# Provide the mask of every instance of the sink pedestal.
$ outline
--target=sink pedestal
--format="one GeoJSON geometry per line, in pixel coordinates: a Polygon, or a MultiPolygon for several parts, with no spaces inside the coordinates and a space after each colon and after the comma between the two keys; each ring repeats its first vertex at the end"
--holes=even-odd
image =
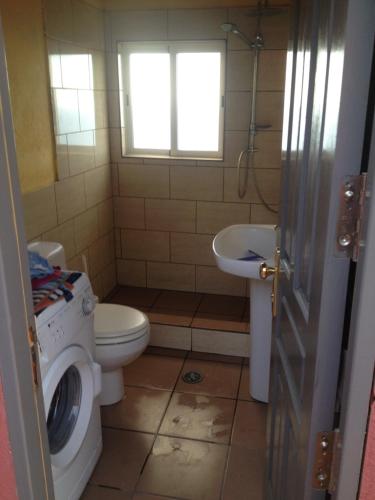
{"type": "Polygon", "coordinates": [[[250,368],[249,372],[250,378],[250,393],[253,398],[259,401],[268,403],[269,382],[270,370],[271,348],[272,322],[272,307],[271,302],[272,280],[268,281],[250,280],[250,368]]]}

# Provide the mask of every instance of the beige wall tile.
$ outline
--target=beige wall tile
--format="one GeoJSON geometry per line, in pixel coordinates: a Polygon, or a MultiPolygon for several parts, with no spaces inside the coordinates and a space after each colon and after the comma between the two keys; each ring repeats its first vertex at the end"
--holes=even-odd
{"type": "MultiPolygon", "coordinates": [[[[118,91],[119,89],[118,67],[117,64],[117,46],[114,52],[106,52],[106,72],[107,78],[106,78],[108,90],[118,91]]],[[[111,18],[113,13],[106,14],[111,18]]],[[[109,34],[112,35],[112,33],[109,34]]]]}
{"type": "Polygon", "coordinates": [[[198,168],[190,167],[171,167],[171,197],[177,199],[201,200],[218,201],[222,200],[223,194],[223,171],[221,168],[209,167],[202,167],[198,168]]]}
{"type": "Polygon", "coordinates": [[[115,249],[116,259],[121,259],[122,257],[121,237],[121,230],[116,228],[114,229],[115,243],[115,249]]]}
{"type": "Polygon", "coordinates": [[[69,159],[70,175],[75,175],[91,169],[95,167],[94,144],[94,138],[93,131],[89,131],[87,132],[83,132],[71,134],[68,134],[67,138],[68,144],[68,151],[69,159]]]}
{"type": "Polygon", "coordinates": [[[98,166],[108,165],[110,162],[109,138],[108,129],[94,130],[95,144],[95,164],[98,168],[98,166]]]}
{"type": "Polygon", "coordinates": [[[45,241],[59,242],[64,248],[66,260],[73,258],[77,253],[75,241],[74,222],[73,218],[72,219],[64,223],[43,234],[41,238],[45,241]]]}
{"type": "MultiPolygon", "coordinates": [[[[228,9],[228,21],[237,25],[241,32],[245,34],[249,40],[253,39],[257,29],[256,21],[256,17],[248,15],[250,9],[246,7],[244,8],[232,8],[228,9]]],[[[228,48],[231,50],[248,50],[249,46],[242,40],[237,36],[233,34],[229,33],[228,36],[228,48]]],[[[256,7],[256,2],[249,2],[249,6],[251,4],[256,7]]]]}
{"type": "Polygon", "coordinates": [[[104,297],[103,286],[102,280],[102,276],[103,275],[99,274],[98,275],[92,278],[90,276],[90,280],[91,284],[94,294],[98,297],[99,301],[102,301],[104,297]]]}
{"type": "Polygon", "coordinates": [[[114,197],[114,208],[115,226],[120,228],[139,229],[145,229],[145,203],[144,199],[140,198],[134,198],[114,197]]]}
{"type": "Polygon", "coordinates": [[[191,350],[191,328],[156,324],[151,324],[151,332],[150,345],[160,347],[187,350],[191,350]]]}
{"type": "Polygon", "coordinates": [[[242,92],[237,91],[233,92],[227,92],[226,97],[225,118],[224,127],[226,131],[230,130],[237,131],[245,131],[249,130],[251,105],[251,96],[250,92],[242,92]]]}
{"type": "Polygon", "coordinates": [[[120,195],[125,196],[147,197],[168,198],[169,196],[169,167],[165,166],[127,165],[122,164],[118,166],[119,170],[119,177],[120,195]]]}
{"type": "Polygon", "coordinates": [[[119,196],[119,177],[118,168],[117,164],[111,164],[112,187],[113,195],[115,196],[119,196]]]}
{"type": "Polygon", "coordinates": [[[108,128],[109,112],[107,105],[107,92],[104,90],[94,90],[95,112],[95,129],[108,128]]]}
{"type": "Polygon", "coordinates": [[[104,271],[101,274],[102,283],[103,287],[103,292],[104,298],[107,297],[116,286],[117,282],[116,270],[116,266],[114,260],[110,265],[106,267],[104,271]]]}
{"type": "Polygon", "coordinates": [[[264,43],[265,49],[287,49],[289,34],[289,11],[288,7],[282,9],[282,11],[276,15],[270,16],[263,16],[261,23],[261,29],[264,39],[264,43]]]}
{"type": "Polygon", "coordinates": [[[258,89],[261,91],[283,91],[285,84],[285,69],[286,51],[276,50],[264,50],[260,52],[258,82],[258,89]]]}
{"type": "Polygon", "coordinates": [[[112,38],[112,51],[117,51],[117,40],[126,41],[154,41],[167,39],[167,10],[129,10],[131,11],[115,12],[111,12],[112,38]]]}
{"type": "Polygon", "coordinates": [[[234,356],[249,356],[249,335],[213,330],[196,329],[192,328],[192,351],[222,354],[234,356]]]}
{"type": "Polygon", "coordinates": [[[186,40],[222,39],[226,39],[226,34],[220,29],[220,25],[226,21],[227,17],[226,9],[173,9],[168,11],[168,33],[169,39],[186,40]]]}
{"type": "Polygon", "coordinates": [[[67,136],[65,135],[55,136],[56,144],[56,151],[57,171],[57,175],[59,181],[70,176],[69,163],[67,136]]]}
{"type": "Polygon", "coordinates": [[[122,253],[124,258],[129,259],[143,260],[164,261],[169,261],[170,257],[170,250],[169,233],[165,232],[134,230],[122,230],[121,234],[122,240],[122,253]]]}
{"type": "Polygon", "coordinates": [[[268,132],[262,132],[258,133],[255,139],[255,147],[259,149],[254,155],[254,164],[255,168],[281,168],[281,132],[274,132],[270,131],[268,132]]]}
{"type": "Polygon", "coordinates": [[[222,294],[238,296],[245,296],[246,290],[246,279],[241,278],[224,273],[215,267],[209,267],[197,266],[196,273],[196,291],[207,293],[222,294]]]}
{"type": "Polygon", "coordinates": [[[170,231],[195,232],[196,203],[191,201],[163,200],[146,200],[145,206],[146,210],[146,228],[149,229],[170,231]]]}
{"type": "Polygon", "coordinates": [[[86,272],[86,270],[83,263],[83,257],[84,255],[86,259],[88,262],[88,250],[78,254],[71,259],[67,261],[67,269],[82,272],[86,272]]]}
{"type": "Polygon", "coordinates": [[[284,97],[284,92],[257,92],[257,123],[261,125],[271,125],[271,130],[282,130],[283,111],[284,97]]]}
{"type": "MultiPolygon", "coordinates": [[[[251,175],[249,175],[247,192],[243,199],[239,198],[237,190],[237,174],[236,169],[225,168],[224,177],[224,200],[229,202],[250,203],[261,203],[255,189],[251,175]]],[[[273,204],[278,204],[280,195],[280,169],[257,169],[256,172],[259,187],[263,196],[268,203],[273,204]]],[[[245,169],[241,169],[243,175],[245,169]]]]}
{"type": "Polygon", "coordinates": [[[113,229],[114,224],[113,209],[113,199],[111,198],[106,200],[98,205],[98,217],[99,231],[99,235],[102,236],[106,234],[113,229]]]}
{"type": "Polygon", "coordinates": [[[228,51],[227,56],[227,67],[226,90],[229,91],[248,91],[252,89],[253,66],[253,53],[249,50],[246,51],[242,50],[237,51],[228,51]]]}
{"type": "Polygon", "coordinates": [[[26,235],[27,239],[30,240],[57,225],[57,218],[56,203],[54,185],[48,187],[40,190],[27,193],[23,195],[23,206],[26,235]]]}
{"type": "Polygon", "coordinates": [[[246,150],[248,146],[248,131],[226,131],[224,138],[224,159],[223,166],[236,167],[238,160],[241,151],[246,150]]]}
{"type": "MultiPolygon", "coordinates": [[[[251,224],[279,224],[279,216],[277,213],[275,214],[266,209],[263,205],[259,204],[251,204],[251,224]]],[[[273,205],[272,208],[277,209],[277,205],[273,205]]]]}
{"type": "Polygon", "coordinates": [[[76,0],[72,2],[73,10],[73,32],[74,40],[84,46],[104,50],[104,35],[103,12],[96,8],[91,6],[84,2],[76,1],[76,0]]]}
{"type": "Polygon", "coordinates": [[[111,197],[112,193],[111,173],[109,165],[107,166],[96,168],[84,174],[85,185],[87,201],[87,204],[89,207],[94,205],[111,197]]]}
{"type": "Polygon", "coordinates": [[[72,40],[73,34],[73,17],[71,0],[50,0],[45,2],[46,24],[47,33],[51,36],[59,39],[68,40],[72,40]]]}
{"type": "Polygon", "coordinates": [[[89,247],[89,253],[88,251],[89,260],[89,269],[90,277],[96,276],[114,261],[115,257],[114,244],[114,236],[112,232],[94,241],[89,247]]]}
{"type": "Polygon", "coordinates": [[[117,280],[120,285],[124,285],[142,287],[146,287],[146,263],[142,261],[129,261],[122,259],[117,259],[117,280]]]}
{"type": "Polygon", "coordinates": [[[77,247],[77,251],[79,252],[86,248],[91,244],[97,239],[99,234],[98,221],[98,212],[96,207],[94,207],[77,216],[74,220],[75,232],[75,238],[77,247]]]}
{"type": "Polygon", "coordinates": [[[250,213],[249,206],[243,204],[225,203],[214,203],[198,202],[197,207],[197,229],[198,233],[204,233],[215,234],[228,225],[249,223],[250,213]]]}
{"type": "Polygon", "coordinates": [[[91,51],[92,63],[92,78],[91,87],[95,90],[106,90],[106,73],[105,66],[106,62],[105,61],[106,53],[98,50],[91,51]]]}
{"type": "Polygon", "coordinates": [[[215,265],[212,249],[212,245],[213,237],[208,235],[180,233],[171,233],[171,261],[178,263],[210,265],[215,265]]]}
{"type": "Polygon", "coordinates": [[[84,180],[84,175],[80,174],[63,180],[56,183],[55,187],[57,208],[58,220],[61,223],[77,215],[85,210],[86,206],[86,198],[84,180]]]}
{"type": "Polygon", "coordinates": [[[195,291],[195,266],[182,264],[158,263],[149,262],[147,265],[147,283],[148,287],[153,288],[169,289],[174,290],[191,291],[195,291]]]}

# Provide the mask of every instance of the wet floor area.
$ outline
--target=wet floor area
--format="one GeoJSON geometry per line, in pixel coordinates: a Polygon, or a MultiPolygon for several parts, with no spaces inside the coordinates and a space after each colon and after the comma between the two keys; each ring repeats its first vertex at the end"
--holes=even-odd
{"type": "Polygon", "coordinates": [[[146,354],[124,369],[126,392],[124,399],[118,404],[102,408],[103,439],[104,443],[103,453],[82,498],[86,500],[160,500],[165,499],[220,500],[261,500],[263,496],[263,482],[265,461],[266,405],[255,402],[250,398],[248,389],[249,375],[247,360],[241,358],[203,354],[154,348],[149,348],[146,354]],[[202,377],[200,381],[193,383],[184,375],[190,372],[197,373],[202,377]]]}

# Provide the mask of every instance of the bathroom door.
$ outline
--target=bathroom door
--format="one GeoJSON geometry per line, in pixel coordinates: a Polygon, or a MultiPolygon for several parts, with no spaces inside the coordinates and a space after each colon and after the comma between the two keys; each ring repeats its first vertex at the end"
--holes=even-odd
{"type": "Polygon", "coordinates": [[[268,453],[266,488],[268,500],[316,500],[325,498],[325,492],[313,488],[312,483],[316,436],[318,432],[334,430],[335,408],[340,361],[350,259],[336,254],[336,228],[340,186],[345,176],[360,174],[374,37],[374,0],[294,0],[292,7],[292,26],[287,59],[283,144],[283,172],[281,230],[280,240],[281,258],[280,286],[278,296],[278,311],[273,326],[273,338],[270,400],[267,431],[268,453]]]}

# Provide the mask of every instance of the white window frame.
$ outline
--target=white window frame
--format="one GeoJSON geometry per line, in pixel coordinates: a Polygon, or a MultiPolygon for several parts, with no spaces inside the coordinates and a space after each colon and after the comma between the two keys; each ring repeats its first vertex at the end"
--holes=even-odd
{"type": "Polygon", "coordinates": [[[223,160],[224,138],[224,120],[226,45],[225,40],[208,40],[210,41],[136,42],[118,42],[119,81],[121,114],[122,140],[122,156],[157,158],[185,158],[208,160],[223,160]],[[177,149],[177,106],[176,83],[176,57],[178,53],[192,53],[215,52],[221,55],[220,79],[219,128],[219,151],[183,151],[177,149]],[[171,69],[171,150],[140,149],[133,147],[132,117],[130,87],[129,57],[131,53],[141,53],[145,52],[170,53],[171,69]]]}

